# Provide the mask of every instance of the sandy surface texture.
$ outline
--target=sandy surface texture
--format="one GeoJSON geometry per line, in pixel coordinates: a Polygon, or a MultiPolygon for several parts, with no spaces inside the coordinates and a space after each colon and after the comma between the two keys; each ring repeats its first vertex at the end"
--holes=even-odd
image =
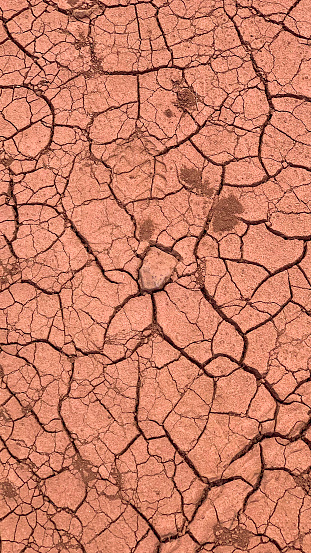
{"type": "Polygon", "coordinates": [[[0,0],[0,552],[12,553],[311,553],[311,0],[0,0]]]}

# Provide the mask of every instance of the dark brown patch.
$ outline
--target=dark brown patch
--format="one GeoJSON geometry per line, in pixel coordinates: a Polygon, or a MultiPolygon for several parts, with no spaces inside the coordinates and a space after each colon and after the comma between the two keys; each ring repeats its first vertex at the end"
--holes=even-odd
{"type": "MultiPolygon", "coordinates": [[[[85,37],[82,32],[78,33],[78,38],[75,40],[74,45],[76,49],[80,49],[84,47],[88,44],[88,41],[86,37],[85,37]]],[[[92,166],[90,161],[88,162],[85,161],[83,165],[86,167],[92,166]]]]}
{"type": "Polygon", "coordinates": [[[306,494],[311,495],[311,475],[309,470],[304,472],[299,475],[293,477],[297,485],[303,489],[306,494]]]}
{"type": "Polygon", "coordinates": [[[79,471],[81,477],[85,484],[89,484],[88,483],[96,478],[96,474],[93,472],[92,467],[90,461],[84,459],[79,456],[78,456],[74,459],[73,463],[73,467],[77,470],[79,471]]]}
{"type": "Polygon", "coordinates": [[[220,199],[215,207],[213,213],[213,217],[212,224],[214,232],[220,232],[229,231],[233,229],[239,220],[236,216],[236,214],[242,213],[244,210],[242,205],[236,197],[232,193],[229,197],[220,199]]]}
{"type": "Polygon", "coordinates": [[[10,156],[11,157],[3,158],[0,160],[1,164],[5,166],[5,167],[9,167],[12,163],[14,160],[14,158],[10,156]]]}
{"type": "Polygon", "coordinates": [[[4,376],[4,370],[2,365],[0,365],[0,378],[3,378],[4,376]]]}
{"type": "Polygon", "coordinates": [[[13,276],[18,274],[19,272],[20,274],[20,267],[18,262],[14,262],[10,265],[4,266],[0,261],[0,265],[2,265],[2,269],[3,273],[1,280],[2,283],[7,283],[8,281],[8,276],[13,276]]]}
{"type": "Polygon", "coordinates": [[[214,189],[211,187],[209,187],[209,183],[206,179],[203,183],[202,181],[202,193],[207,197],[211,198],[214,192],[214,189]]]}
{"type": "Polygon", "coordinates": [[[205,272],[202,266],[198,266],[195,276],[195,278],[197,285],[201,288],[204,286],[205,282],[205,272]]]}
{"type": "Polygon", "coordinates": [[[193,167],[191,168],[185,166],[181,166],[180,173],[179,175],[180,179],[186,186],[189,190],[194,191],[199,194],[204,195],[208,197],[211,197],[214,191],[213,189],[209,187],[209,183],[206,179],[203,183],[202,178],[202,172],[197,169],[193,167]]]}
{"type": "Polygon", "coordinates": [[[193,90],[192,89],[187,87],[188,88],[181,88],[177,93],[177,101],[175,105],[179,108],[183,110],[191,110],[197,107],[197,101],[196,96],[193,90]]]}
{"type": "Polygon", "coordinates": [[[79,1],[80,0],[68,0],[68,2],[71,6],[75,6],[79,1]]]}
{"type": "Polygon", "coordinates": [[[86,42],[85,41],[81,41],[77,40],[74,43],[74,47],[78,50],[79,50],[84,47],[86,46],[86,42]]]}
{"type": "Polygon", "coordinates": [[[153,222],[150,218],[146,218],[148,219],[144,220],[139,229],[139,231],[138,235],[140,240],[150,240],[155,229],[155,226],[153,222]]]}
{"type": "Polygon", "coordinates": [[[251,533],[245,529],[238,526],[231,530],[218,524],[213,528],[216,544],[219,546],[225,546],[225,545],[237,547],[241,549],[247,549],[251,533]]]}
{"type": "Polygon", "coordinates": [[[1,491],[3,495],[4,496],[10,499],[14,498],[17,494],[15,486],[9,481],[7,480],[3,481],[5,482],[1,482],[0,487],[1,491]]]}
{"type": "Polygon", "coordinates": [[[180,170],[180,180],[183,182],[191,189],[200,187],[202,182],[202,174],[198,169],[191,167],[193,168],[185,167],[187,166],[182,166],[180,170]]]}
{"type": "Polygon", "coordinates": [[[25,405],[21,407],[21,409],[23,413],[23,414],[27,415],[26,414],[31,412],[32,408],[31,404],[27,404],[29,405],[25,405]]]}
{"type": "Polygon", "coordinates": [[[8,269],[8,274],[13,275],[15,275],[19,273],[20,271],[20,267],[18,262],[13,262],[11,265],[11,267],[9,271],[8,269]]]}
{"type": "Polygon", "coordinates": [[[164,114],[167,115],[165,116],[169,118],[173,117],[174,114],[173,114],[172,110],[168,109],[167,108],[164,112],[164,114]]]}

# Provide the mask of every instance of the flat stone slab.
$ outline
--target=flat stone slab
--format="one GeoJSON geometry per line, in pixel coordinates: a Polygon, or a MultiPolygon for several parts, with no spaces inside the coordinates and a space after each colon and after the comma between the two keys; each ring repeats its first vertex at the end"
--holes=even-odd
{"type": "Polygon", "coordinates": [[[141,288],[146,291],[154,291],[162,289],[165,284],[169,281],[172,275],[178,261],[175,257],[155,247],[152,247],[145,257],[139,272],[139,276],[141,288]]]}

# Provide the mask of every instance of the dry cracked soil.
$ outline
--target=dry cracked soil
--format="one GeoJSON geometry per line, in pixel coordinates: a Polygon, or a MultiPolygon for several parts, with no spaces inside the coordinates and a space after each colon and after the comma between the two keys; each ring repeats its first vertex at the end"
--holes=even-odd
{"type": "Polygon", "coordinates": [[[12,553],[311,553],[311,0],[0,0],[0,552],[12,553]]]}

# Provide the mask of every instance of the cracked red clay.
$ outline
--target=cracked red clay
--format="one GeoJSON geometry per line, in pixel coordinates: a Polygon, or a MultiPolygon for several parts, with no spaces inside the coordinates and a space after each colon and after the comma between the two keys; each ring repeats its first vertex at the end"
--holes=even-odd
{"type": "Polygon", "coordinates": [[[311,248],[311,141],[310,51],[311,11],[309,0],[151,0],[0,0],[0,187],[0,552],[5,553],[311,553],[311,248]]]}

